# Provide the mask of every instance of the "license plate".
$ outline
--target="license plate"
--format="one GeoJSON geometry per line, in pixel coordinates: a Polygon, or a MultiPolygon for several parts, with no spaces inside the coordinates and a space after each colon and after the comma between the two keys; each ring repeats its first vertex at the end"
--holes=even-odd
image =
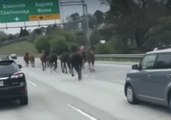
{"type": "Polygon", "coordinates": [[[0,87],[4,86],[4,81],[0,81],[0,87]]]}

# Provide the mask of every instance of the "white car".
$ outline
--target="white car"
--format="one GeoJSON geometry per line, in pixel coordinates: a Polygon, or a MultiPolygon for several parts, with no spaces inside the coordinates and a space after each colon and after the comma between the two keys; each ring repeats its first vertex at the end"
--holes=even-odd
{"type": "Polygon", "coordinates": [[[13,59],[17,59],[17,55],[16,54],[12,54],[9,56],[13,59]]]}

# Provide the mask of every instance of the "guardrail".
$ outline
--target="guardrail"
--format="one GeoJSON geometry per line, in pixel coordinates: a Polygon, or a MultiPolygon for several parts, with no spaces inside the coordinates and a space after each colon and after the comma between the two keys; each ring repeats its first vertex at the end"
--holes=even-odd
{"type": "Polygon", "coordinates": [[[96,54],[96,59],[105,60],[136,60],[134,61],[141,60],[143,58],[144,54],[96,54]]]}
{"type": "Polygon", "coordinates": [[[11,40],[7,40],[3,42],[0,43],[0,47],[8,45],[19,42],[24,41],[30,40],[28,38],[30,37],[28,36],[25,37],[18,38],[11,40]]]}

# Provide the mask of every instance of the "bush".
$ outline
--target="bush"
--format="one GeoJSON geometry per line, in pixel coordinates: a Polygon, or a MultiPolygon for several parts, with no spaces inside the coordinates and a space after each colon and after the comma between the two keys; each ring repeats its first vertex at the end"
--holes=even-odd
{"type": "Polygon", "coordinates": [[[111,54],[112,52],[112,51],[109,45],[105,44],[101,44],[99,42],[96,46],[95,44],[95,50],[97,54],[111,54]]]}
{"type": "Polygon", "coordinates": [[[65,37],[61,36],[59,36],[57,37],[51,41],[51,45],[50,43],[51,47],[50,50],[51,52],[56,54],[59,55],[66,51],[68,51],[68,45],[66,41],[65,37]]]}
{"type": "Polygon", "coordinates": [[[50,50],[50,39],[46,36],[40,36],[36,39],[35,44],[35,46],[39,53],[40,53],[43,48],[48,54],[50,50]]]}

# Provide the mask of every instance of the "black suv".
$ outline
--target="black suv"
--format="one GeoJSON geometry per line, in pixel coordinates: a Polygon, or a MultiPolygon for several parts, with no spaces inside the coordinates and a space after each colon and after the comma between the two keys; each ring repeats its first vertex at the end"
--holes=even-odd
{"type": "Polygon", "coordinates": [[[9,99],[7,100],[15,99],[19,99],[21,105],[27,105],[28,103],[27,86],[25,77],[24,73],[20,70],[22,66],[17,64],[12,60],[1,60],[0,63],[0,99],[9,99]]]}

